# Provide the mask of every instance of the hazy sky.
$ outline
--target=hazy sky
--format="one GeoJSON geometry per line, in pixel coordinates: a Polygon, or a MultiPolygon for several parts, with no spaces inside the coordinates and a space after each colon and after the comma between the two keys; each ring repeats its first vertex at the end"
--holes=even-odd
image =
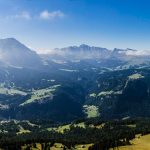
{"type": "Polygon", "coordinates": [[[44,50],[51,49],[57,47],[62,47],[72,45],[79,45],[83,43],[98,46],[110,48],[118,47],[119,48],[129,48],[146,50],[150,50],[150,0],[0,0],[0,38],[14,37],[15,38],[34,49],[40,50],[44,50]]]}

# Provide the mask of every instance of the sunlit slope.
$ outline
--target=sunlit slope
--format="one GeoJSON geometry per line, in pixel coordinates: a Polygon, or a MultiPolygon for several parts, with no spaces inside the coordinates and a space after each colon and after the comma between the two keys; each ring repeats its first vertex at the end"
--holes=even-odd
{"type": "MultiPolygon", "coordinates": [[[[150,135],[147,135],[143,136],[138,136],[133,140],[131,142],[132,145],[124,146],[119,147],[119,150],[150,150],[150,135]]],[[[109,150],[114,150],[112,149],[111,149],[109,150]]]]}

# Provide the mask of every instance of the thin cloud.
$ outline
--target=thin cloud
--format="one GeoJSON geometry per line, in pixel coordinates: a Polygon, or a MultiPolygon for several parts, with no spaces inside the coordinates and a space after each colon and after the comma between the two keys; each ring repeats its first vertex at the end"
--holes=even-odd
{"type": "Polygon", "coordinates": [[[53,20],[58,18],[62,18],[66,15],[61,11],[59,10],[51,12],[50,12],[46,10],[45,10],[41,12],[39,18],[45,20],[53,20]]]}
{"type": "Polygon", "coordinates": [[[19,14],[17,14],[13,16],[10,17],[13,19],[20,19],[31,20],[32,18],[29,12],[25,11],[24,11],[19,14]]]}
{"type": "Polygon", "coordinates": [[[32,18],[32,17],[29,12],[25,11],[22,12],[15,15],[9,16],[7,16],[7,19],[18,19],[31,20],[32,18]]]}
{"type": "Polygon", "coordinates": [[[51,12],[47,10],[44,10],[37,15],[35,14],[36,15],[32,14],[31,16],[31,13],[27,11],[23,11],[17,14],[12,15],[8,16],[6,16],[6,19],[10,20],[9,19],[15,20],[15,19],[30,20],[38,19],[45,20],[49,20],[60,19],[65,17],[65,14],[61,11],[60,10],[54,11],[51,12]]]}
{"type": "Polygon", "coordinates": [[[149,56],[150,55],[150,51],[142,50],[130,51],[130,50],[126,52],[126,55],[137,56],[149,56]]]}

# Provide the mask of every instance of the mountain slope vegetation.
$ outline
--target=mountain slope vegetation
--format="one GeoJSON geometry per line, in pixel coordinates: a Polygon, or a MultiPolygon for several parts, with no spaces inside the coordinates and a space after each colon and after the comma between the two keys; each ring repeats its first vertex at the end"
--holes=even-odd
{"type": "Polygon", "coordinates": [[[39,55],[34,52],[18,41],[12,38],[0,39],[0,117],[2,119],[17,119],[22,120],[27,119],[50,119],[57,122],[61,122],[72,121],[76,119],[82,118],[99,117],[105,119],[120,119],[126,117],[150,117],[150,95],[149,91],[150,87],[150,68],[149,55],[137,55],[138,51],[129,49],[119,49],[109,50],[105,48],[102,48],[85,45],[75,46],[59,49],[55,49],[52,54],[43,55],[39,55]]]}

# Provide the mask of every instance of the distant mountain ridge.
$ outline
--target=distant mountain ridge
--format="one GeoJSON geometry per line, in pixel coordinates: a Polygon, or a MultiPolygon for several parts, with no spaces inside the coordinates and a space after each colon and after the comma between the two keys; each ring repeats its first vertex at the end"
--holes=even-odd
{"type": "Polygon", "coordinates": [[[104,58],[108,58],[110,56],[111,52],[111,51],[105,48],[90,46],[83,44],[79,46],[71,46],[64,48],[59,49],[57,48],[52,51],[53,56],[54,55],[55,55],[59,56],[57,55],[64,56],[67,60],[67,57],[71,59],[88,59],[97,58],[95,59],[104,58]]]}
{"type": "Polygon", "coordinates": [[[51,51],[49,51],[51,52],[45,55],[49,56],[51,59],[51,57],[62,58],[62,57],[66,59],[100,59],[110,59],[114,58],[123,60],[125,59],[139,57],[150,57],[150,51],[147,51],[131,49],[127,48],[128,49],[121,49],[115,48],[112,50],[106,48],[91,46],[84,44],[83,44],[79,46],[71,46],[63,48],[57,48],[51,51]]]}
{"type": "Polygon", "coordinates": [[[7,38],[5,39],[0,39],[0,64],[4,64],[9,66],[24,67],[31,67],[42,66],[43,64],[43,59],[47,61],[48,60],[52,60],[52,59],[64,61],[65,60],[83,60],[87,59],[100,60],[106,60],[108,61],[114,59],[122,61],[131,61],[135,60],[140,59],[142,58],[142,62],[146,59],[147,62],[149,57],[150,59],[150,52],[148,51],[140,51],[127,48],[128,49],[121,49],[115,48],[112,50],[110,50],[106,48],[91,46],[84,44],[83,44],[79,46],[71,46],[63,48],[57,48],[51,51],[50,53],[42,55],[39,55],[34,51],[30,49],[20,42],[13,38],[7,38]]]}

